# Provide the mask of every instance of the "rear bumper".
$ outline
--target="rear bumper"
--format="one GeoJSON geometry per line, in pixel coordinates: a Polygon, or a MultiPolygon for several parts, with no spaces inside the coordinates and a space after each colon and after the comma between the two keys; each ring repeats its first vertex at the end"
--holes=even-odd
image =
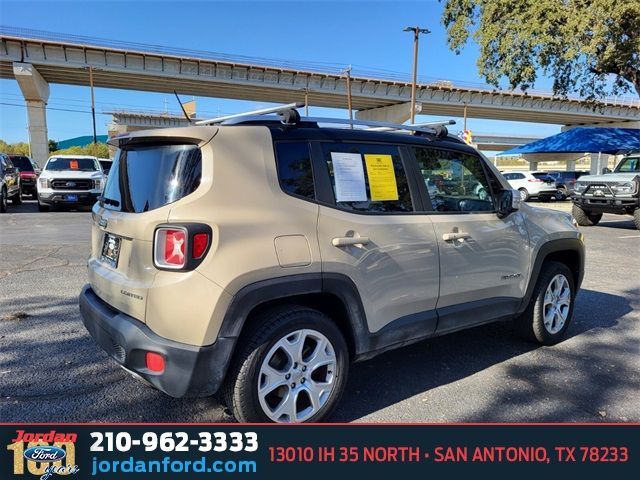
{"type": "Polygon", "coordinates": [[[100,194],[101,193],[85,192],[62,192],[42,193],[38,192],[38,202],[44,205],[91,205],[95,204],[100,194]],[[77,200],[69,200],[69,196],[76,196],[77,200]]]}
{"type": "Polygon", "coordinates": [[[214,394],[218,389],[224,378],[235,343],[235,338],[218,338],[213,345],[200,347],[172,341],[157,335],[144,324],[133,318],[112,308],[95,294],[90,285],[86,285],[79,296],[80,310],[84,325],[97,343],[119,364],[148,382],[156,388],[173,397],[198,396],[206,396],[214,394]],[[146,352],[160,353],[165,359],[165,370],[161,373],[150,372],[146,367],[146,352]]]}

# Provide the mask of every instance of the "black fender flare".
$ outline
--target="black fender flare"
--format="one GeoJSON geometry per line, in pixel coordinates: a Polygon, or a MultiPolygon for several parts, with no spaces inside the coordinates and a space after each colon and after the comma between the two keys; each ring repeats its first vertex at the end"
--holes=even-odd
{"type": "Polygon", "coordinates": [[[576,292],[580,288],[584,275],[585,251],[583,241],[579,238],[564,238],[546,241],[539,249],[534,260],[526,292],[518,310],[518,314],[523,313],[529,304],[543,264],[546,258],[551,254],[558,252],[568,251],[575,252],[578,256],[578,262],[575,280],[576,292]]]}
{"type": "Polygon", "coordinates": [[[252,283],[241,288],[234,296],[224,316],[218,337],[229,338],[238,338],[249,315],[254,308],[269,301],[310,294],[320,294],[324,293],[333,295],[341,301],[348,316],[345,320],[350,329],[355,348],[356,354],[367,350],[369,333],[364,308],[356,285],[350,278],[341,274],[316,272],[318,273],[297,274],[264,280],[252,283]]]}

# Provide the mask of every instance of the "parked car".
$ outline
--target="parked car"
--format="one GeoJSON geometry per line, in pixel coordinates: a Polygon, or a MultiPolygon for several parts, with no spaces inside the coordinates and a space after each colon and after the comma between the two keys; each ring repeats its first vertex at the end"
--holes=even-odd
{"type": "Polygon", "coordinates": [[[102,158],[98,158],[98,160],[102,168],[105,175],[108,175],[112,165],[113,161],[114,160],[102,158]]]}
{"type": "Polygon", "coordinates": [[[557,200],[563,200],[566,198],[560,190],[562,183],[555,178],[554,176],[550,175],[546,172],[539,172],[531,172],[534,177],[548,184],[553,184],[555,191],[553,196],[543,196],[542,201],[547,201],[551,198],[555,198],[557,200]]]}
{"type": "Polygon", "coordinates": [[[38,166],[30,157],[21,155],[9,155],[9,157],[15,167],[19,169],[22,189],[22,195],[30,195],[33,199],[37,199],[37,178],[40,172],[38,166]]]}
{"type": "Polygon", "coordinates": [[[557,192],[555,184],[555,180],[547,176],[543,176],[543,178],[537,178],[531,171],[513,171],[503,173],[504,177],[513,188],[519,191],[522,200],[525,201],[534,198],[544,201],[546,201],[556,196],[557,192]]]}
{"type": "Polygon", "coordinates": [[[39,211],[47,211],[52,207],[90,206],[94,204],[102,192],[105,181],[105,176],[96,157],[77,155],[57,155],[49,158],[42,171],[37,186],[39,211]]]}
{"type": "Polygon", "coordinates": [[[5,213],[7,210],[8,200],[11,199],[14,205],[20,205],[22,202],[21,194],[22,196],[20,174],[18,170],[11,161],[8,155],[4,154],[0,154],[0,213],[5,213]]]}
{"type": "Polygon", "coordinates": [[[552,177],[556,180],[556,188],[560,191],[564,198],[569,198],[573,194],[574,190],[574,186],[576,182],[580,177],[584,175],[588,175],[588,172],[578,171],[551,171],[546,173],[552,177]]]}
{"type": "MultiPolygon", "coordinates": [[[[561,341],[571,321],[575,297],[583,277],[584,248],[581,235],[568,213],[528,207],[486,158],[442,129],[422,129],[417,135],[356,129],[328,128],[298,117],[295,110],[285,110],[286,125],[272,117],[235,118],[232,123],[133,132],[112,140],[118,150],[101,200],[93,207],[92,254],[88,261],[88,282],[78,298],[84,325],[99,345],[120,365],[172,397],[212,395],[217,389],[239,422],[315,422],[327,417],[336,406],[346,385],[350,362],[366,360],[387,350],[493,321],[510,320],[528,338],[547,346],[561,341]]],[[[345,120],[322,119],[323,125],[345,120]]]]}
{"type": "Polygon", "coordinates": [[[636,228],[640,231],[640,151],[624,157],[611,173],[609,169],[604,169],[602,175],[587,175],[581,176],[574,186],[572,214],[580,226],[592,226],[597,225],[605,213],[633,216],[636,228]]]}

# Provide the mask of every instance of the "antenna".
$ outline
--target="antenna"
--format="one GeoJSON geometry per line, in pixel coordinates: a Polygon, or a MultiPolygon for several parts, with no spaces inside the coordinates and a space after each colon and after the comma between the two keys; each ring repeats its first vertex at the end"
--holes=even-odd
{"type": "Polygon", "coordinates": [[[177,93],[175,89],[173,91],[176,98],[179,104],[186,119],[190,124],[193,123],[191,118],[188,115],[177,93]]]}
{"type": "Polygon", "coordinates": [[[283,114],[285,118],[285,123],[290,123],[289,118],[289,114],[285,112],[306,106],[304,103],[297,102],[290,104],[274,107],[265,108],[242,113],[224,116],[195,122],[196,125],[211,125],[221,123],[228,120],[255,115],[264,115],[274,113],[283,114]]]}

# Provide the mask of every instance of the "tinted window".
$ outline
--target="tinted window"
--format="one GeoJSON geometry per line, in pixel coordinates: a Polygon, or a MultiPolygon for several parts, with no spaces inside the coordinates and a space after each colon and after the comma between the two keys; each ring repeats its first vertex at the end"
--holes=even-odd
{"type": "Polygon", "coordinates": [[[623,159],[616,169],[617,172],[640,172],[640,157],[632,157],[623,159]]]}
{"type": "Polygon", "coordinates": [[[315,194],[309,147],[308,142],[278,142],[275,147],[276,151],[277,168],[280,186],[287,193],[312,199],[315,199],[315,194]]]}
{"type": "Polygon", "coordinates": [[[398,146],[380,144],[348,143],[323,143],[322,147],[325,164],[329,173],[337,207],[354,211],[383,213],[396,212],[410,212],[414,210],[408,185],[407,178],[400,156],[398,146]]]}
{"type": "Polygon", "coordinates": [[[473,155],[451,151],[446,151],[420,147],[415,147],[414,150],[418,165],[429,194],[434,210],[443,212],[468,211],[490,211],[494,209],[494,204],[487,178],[483,167],[481,158],[473,155]]]}
{"type": "Polygon", "coordinates": [[[70,158],[52,157],[47,163],[44,170],[55,171],[69,170],[86,171],[96,171],[100,170],[96,160],[89,158],[70,158]]]}
{"type": "Polygon", "coordinates": [[[162,145],[160,146],[134,146],[118,150],[105,186],[103,206],[109,209],[138,213],[152,210],[176,201],[193,192],[199,186],[201,175],[201,151],[196,145],[162,145]]]}
{"type": "Polygon", "coordinates": [[[22,156],[12,156],[8,158],[10,158],[13,164],[23,172],[34,172],[33,166],[30,161],[28,157],[22,156]]]}

